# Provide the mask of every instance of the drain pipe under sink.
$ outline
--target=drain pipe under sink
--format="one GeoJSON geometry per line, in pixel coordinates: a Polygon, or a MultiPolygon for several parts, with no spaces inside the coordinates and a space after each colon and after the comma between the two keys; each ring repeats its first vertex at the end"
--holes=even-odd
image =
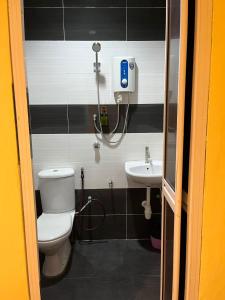
{"type": "Polygon", "coordinates": [[[147,200],[146,200],[142,202],[142,206],[144,207],[144,211],[145,219],[150,220],[152,215],[151,203],[150,202],[151,192],[151,188],[149,187],[147,187],[146,192],[147,200]]]}

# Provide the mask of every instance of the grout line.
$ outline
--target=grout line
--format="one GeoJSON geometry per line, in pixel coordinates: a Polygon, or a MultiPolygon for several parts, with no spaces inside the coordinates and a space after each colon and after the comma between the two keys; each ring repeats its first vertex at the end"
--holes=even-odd
{"type": "MultiPolygon", "coordinates": [[[[127,217],[130,216],[143,216],[144,218],[144,214],[105,214],[105,216],[126,216],[126,226],[127,224],[127,217]]],[[[82,217],[103,217],[103,215],[93,214],[92,215],[86,214],[88,215],[84,214],[79,216],[82,217]]],[[[161,215],[161,213],[152,213],[152,215],[161,215]]]]}
{"type": "MultiPolygon", "coordinates": [[[[138,239],[130,238],[128,240],[124,239],[113,238],[109,239],[96,239],[98,240],[93,239],[92,241],[102,241],[100,240],[106,241],[110,241],[108,242],[113,241],[131,241],[129,240],[134,241],[149,241],[149,238],[138,239]]],[[[89,241],[87,240],[81,240],[84,241],[89,241]]]]}
{"type": "MultiPolygon", "coordinates": [[[[144,214],[127,214],[127,216],[144,216],[144,214]]],[[[158,215],[162,213],[160,213],[152,213],[152,215],[158,215]]]]}
{"type": "MultiPolygon", "coordinates": [[[[105,215],[100,215],[94,214],[91,215],[87,214],[89,215],[82,214],[84,215],[79,215],[79,217],[103,217],[105,215]]],[[[107,216],[126,216],[126,214],[105,214],[106,217],[107,216]]]]}
{"type": "Polygon", "coordinates": [[[128,232],[127,228],[128,230],[127,222],[128,218],[127,217],[127,199],[128,189],[126,189],[126,241],[128,237],[128,233],[127,230],[128,232]]]}
{"type": "MultiPolygon", "coordinates": [[[[98,274],[96,277],[96,274],[91,275],[90,273],[90,275],[86,274],[88,275],[78,276],[80,275],[74,276],[70,275],[72,276],[67,275],[64,279],[65,281],[69,280],[73,280],[80,279],[78,280],[87,279],[94,279],[98,278],[98,274]]],[[[137,274],[137,277],[140,278],[146,278],[146,277],[150,279],[153,278],[160,278],[160,273],[159,275],[153,274],[137,274]]],[[[101,275],[99,275],[99,278],[101,278],[101,275]]],[[[87,240],[81,240],[84,241],[89,241],[87,240]]],[[[98,241],[102,241],[100,240],[95,240],[98,241]]],[[[95,241],[94,239],[93,241],[95,241]]]]}
{"type": "Polygon", "coordinates": [[[65,40],[65,27],[64,16],[65,12],[64,7],[65,9],[64,4],[64,0],[62,0],[62,4],[63,14],[63,28],[64,42],[65,40]]]}

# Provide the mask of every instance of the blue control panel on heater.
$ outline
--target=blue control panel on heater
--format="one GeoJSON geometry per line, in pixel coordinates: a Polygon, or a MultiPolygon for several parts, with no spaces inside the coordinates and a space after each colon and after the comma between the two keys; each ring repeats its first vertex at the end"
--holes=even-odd
{"type": "Polygon", "coordinates": [[[121,87],[123,88],[127,88],[128,86],[128,61],[126,60],[122,60],[120,66],[121,64],[121,87]]]}

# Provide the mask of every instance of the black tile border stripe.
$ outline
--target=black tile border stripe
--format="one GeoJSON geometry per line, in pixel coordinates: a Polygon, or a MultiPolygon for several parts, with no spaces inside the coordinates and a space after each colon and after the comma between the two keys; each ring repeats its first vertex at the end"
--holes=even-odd
{"type": "Polygon", "coordinates": [[[68,132],[68,118],[67,114],[68,110],[67,105],[30,105],[29,107],[30,115],[31,133],[34,134],[58,134],[63,133],[67,134],[68,132]]]}
{"type": "MultiPolygon", "coordinates": [[[[95,240],[104,239],[148,239],[151,231],[155,229],[155,220],[159,221],[161,217],[161,206],[159,197],[156,196],[160,194],[160,190],[156,188],[152,189],[151,198],[152,211],[153,213],[150,221],[145,219],[143,207],[141,205],[142,201],[146,199],[146,188],[127,188],[122,189],[85,189],[84,191],[85,203],[89,195],[100,200],[105,205],[106,217],[104,226],[102,226],[97,230],[93,232],[91,236],[87,232],[83,232],[82,239],[91,239],[95,240]]],[[[80,215],[79,224],[82,224],[87,222],[92,225],[101,224],[102,220],[102,215],[98,207],[93,207],[91,212],[85,212],[80,215]]],[[[37,218],[41,215],[42,211],[40,193],[39,189],[35,191],[36,197],[36,204],[37,218]]],[[[76,200],[76,210],[79,210],[82,194],[82,190],[75,190],[76,200]]]]}
{"type": "MultiPolygon", "coordinates": [[[[93,114],[97,113],[97,105],[87,105],[30,105],[31,134],[56,134],[65,133],[74,134],[96,134],[93,123],[93,114]]],[[[130,106],[128,122],[127,133],[158,133],[163,131],[163,104],[131,104],[130,106]]],[[[108,110],[109,120],[109,131],[115,126],[117,116],[116,109],[116,105],[106,105],[108,110]]],[[[118,133],[122,132],[126,109],[126,105],[121,105],[121,114],[120,123],[118,129],[118,133]]]]}
{"type": "Polygon", "coordinates": [[[106,7],[104,8],[76,8],[64,8],[64,20],[65,36],[65,40],[69,41],[73,41],[75,40],[79,41],[100,40],[109,41],[118,40],[122,41],[126,40],[126,8],[120,7],[111,9],[106,7]]]}
{"type": "Polygon", "coordinates": [[[25,36],[25,40],[49,40],[60,41],[64,40],[64,34],[63,30],[64,22],[63,13],[63,9],[59,8],[47,9],[49,8],[25,8],[24,11],[25,36]]]}
{"type": "Polygon", "coordinates": [[[135,2],[131,5],[125,6],[98,6],[94,7],[70,6],[56,6],[55,3],[50,6],[43,6],[43,3],[47,3],[52,2],[41,0],[39,7],[34,4],[26,4],[24,8],[25,34],[26,40],[57,40],[80,41],[100,40],[103,41],[115,40],[120,41],[136,41],[140,40],[149,41],[157,41],[165,39],[165,7],[163,3],[157,5],[157,0],[153,0],[149,3],[144,0],[142,6],[135,2]],[[84,16],[89,21],[84,23],[84,16]],[[137,11],[137,15],[132,12],[137,11]]]}

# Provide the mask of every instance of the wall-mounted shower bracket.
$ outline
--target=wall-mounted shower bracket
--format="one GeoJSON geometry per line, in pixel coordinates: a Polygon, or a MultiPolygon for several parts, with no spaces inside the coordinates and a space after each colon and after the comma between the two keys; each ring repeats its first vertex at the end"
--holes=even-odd
{"type": "Polygon", "coordinates": [[[95,62],[93,63],[94,69],[95,74],[96,72],[100,73],[101,63],[99,62],[97,63],[95,62]],[[97,68],[97,66],[98,66],[98,67],[97,68]]]}
{"type": "Polygon", "coordinates": [[[100,149],[100,144],[97,140],[96,142],[94,142],[93,146],[95,150],[100,149]]]}

